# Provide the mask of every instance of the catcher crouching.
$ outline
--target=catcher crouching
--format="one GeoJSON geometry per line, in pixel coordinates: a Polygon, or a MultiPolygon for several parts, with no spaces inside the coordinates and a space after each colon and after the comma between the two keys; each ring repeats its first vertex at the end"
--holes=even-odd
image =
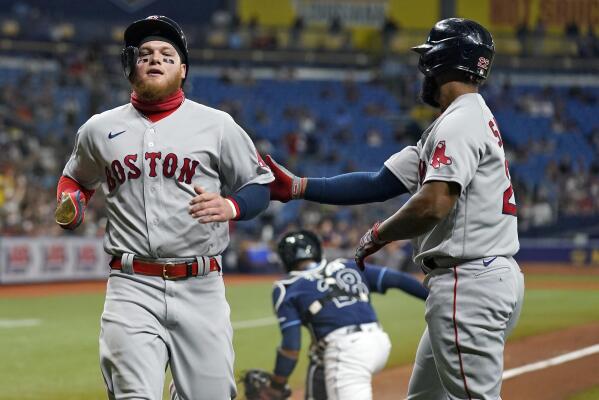
{"type": "Polygon", "coordinates": [[[428,292],[420,282],[408,274],[367,264],[362,272],[353,260],[337,259],[330,262],[322,258],[321,241],[312,231],[300,230],[285,234],[279,241],[277,252],[288,274],[285,278],[274,283],[272,299],[282,335],[282,341],[277,351],[273,374],[259,369],[247,371],[242,377],[246,398],[250,400],[273,400],[290,398],[291,392],[287,382],[296,365],[301,343],[301,326],[307,326],[313,338],[309,354],[310,360],[306,378],[305,400],[372,400],[371,376],[384,368],[391,349],[389,337],[382,329],[370,301],[370,291],[385,293],[388,288],[397,288],[422,299],[427,298],[428,292]]]}

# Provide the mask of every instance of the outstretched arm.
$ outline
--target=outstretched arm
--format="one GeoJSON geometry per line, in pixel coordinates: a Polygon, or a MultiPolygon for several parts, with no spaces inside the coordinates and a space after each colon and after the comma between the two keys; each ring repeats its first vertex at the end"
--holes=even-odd
{"type": "Polygon", "coordinates": [[[372,290],[381,293],[386,293],[387,290],[391,288],[395,288],[403,291],[411,295],[424,300],[428,297],[428,291],[420,281],[409,274],[404,272],[396,271],[386,267],[381,267],[370,265],[366,265],[364,272],[372,290]]]}
{"type": "Polygon", "coordinates": [[[267,155],[265,161],[275,176],[275,180],[269,184],[271,195],[271,200],[278,200],[284,202],[295,199],[304,199],[320,203],[342,205],[361,204],[384,201],[408,192],[406,188],[401,182],[385,165],[377,172],[357,172],[339,175],[327,178],[310,178],[298,177],[273,160],[271,156],[267,155]]]}

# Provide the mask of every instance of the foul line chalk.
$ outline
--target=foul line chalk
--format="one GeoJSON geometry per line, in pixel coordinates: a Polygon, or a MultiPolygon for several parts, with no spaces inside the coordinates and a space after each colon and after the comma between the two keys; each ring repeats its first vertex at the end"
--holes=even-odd
{"type": "Polygon", "coordinates": [[[13,320],[7,319],[0,319],[0,329],[3,328],[11,328],[28,327],[40,325],[43,322],[39,319],[17,319],[13,320]]]}
{"type": "Polygon", "coordinates": [[[277,319],[273,317],[268,317],[264,318],[250,320],[246,320],[242,321],[232,322],[233,329],[245,329],[273,325],[277,322],[277,319]]]}
{"type": "Polygon", "coordinates": [[[503,381],[517,376],[523,374],[534,371],[539,370],[564,363],[597,353],[599,353],[599,343],[591,346],[558,356],[545,360],[504,371],[503,376],[503,381]]]}

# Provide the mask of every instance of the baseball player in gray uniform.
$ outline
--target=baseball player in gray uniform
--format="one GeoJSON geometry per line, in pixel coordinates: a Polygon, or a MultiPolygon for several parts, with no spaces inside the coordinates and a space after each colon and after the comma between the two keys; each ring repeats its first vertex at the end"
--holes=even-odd
{"type": "Polygon", "coordinates": [[[418,162],[403,162],[401,157],[393,157],[384,164],[415,194],[398,212],[381,223],[377,223],[364,235],[356,252],[356,261],[362,265],[364,258],[394,240],[414,238],[415,261],[423,266],[427,274],[425,281],[430,290],[425,313],[427,328],[421,338],[409,387],[408,399],[500,399],[505,339],[519,318],[524,292],[523,276],[518,265],[512,257],[519,249],[515,201],[501,135],[493,115],[478,92],[478,85],[487,78],[494,53],[493,39],[485,28],[473,21],[453,18],[437,22],[425,43],[413,49],[420,54],[419,70],[425,75],[422,94],[424,102],[441,109],[442,113],[423,134],[416,147],[407,148],[405,156],[418,158],[418,162]]]}
{"type": "Polygon", "coordinates": [[[86,203],[100,184],[106,197],[107,222],[104,246],[112,258],[104,309],[101,320],[100,347],[101,368],[110,399],[161,399],[166,367],[170,366],[180,399],[222,400],[236,397],[233,363],[232,330],[221,270],[221,254],[229,243],[228,220],[252,218],[268,206],[268,184],[274,177],[262,161],[249,137],[228,114],[185,99],[182,89],[189,66],[186,38],[178,24],[164,16],[152,16],[133,23],[126,29],[122,61],[125,74],[132,86],[131,103],[93,116],[78,131],[75,147],[58,184],[57,224],[67,229],[74,229],[82,222],[86,203]]]}
{"type": "Polygon", "coordinates": [[[267,155],[266,161],[276,177],[270,185],[270,199],[284,202],[301,199],[330,204],[360,204],[383,201],[407,192],[414,195],[396,214],[368,231],[356,251],[356,262],[362,266],[365,258],[393,240],[413,238],[416,260],[427,274],[425,282],[430,290],[426,303],[427,328],[421,340],[409,388],[408,399],[499,399],[500,393],[505,339],[519,318],[524,292],[523,275],[512,257],[519,249],[515,200],[500,132],[495,119],[478,92],[478,87],[488,76],[494,54],[494,42],[489,32],[475,21],[453,18],[437,22],[425,43],[413,49],[420,54],[419,69],[425,76],[421,95],[424,102],[441,110],[442,114],[423,134],[417,146],[409,146],[389,158],[379,172],[356,172],[328,178],[297,177],[267,155]]]}

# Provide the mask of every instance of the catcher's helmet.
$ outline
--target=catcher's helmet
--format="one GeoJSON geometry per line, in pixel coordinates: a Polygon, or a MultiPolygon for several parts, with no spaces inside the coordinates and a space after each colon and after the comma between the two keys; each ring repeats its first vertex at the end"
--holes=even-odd
{"type": "Polygon", "coordinates": [[[289,272],[295,269],[298,261],[305,260],[313,260],[320,263],[322,255],[321,243],[317,235],[312,232],[305,230],[300,230],[287,233],[279,240],[277,252],[287,271],[289,272]]]}
{"type": "Polygon", "coordinates": [[[487,78],[490,70],[495,50],[493,39],[489,31],[479,24],[471,20],[459,18],[449,18],[436,23],[430,32],[427,41],[422,44],[411,49],[420,54],[419,69],[425,76],[430,77],[436,76],[440,73],[452,69],[464,71],[473,75],[482,81],[487,78]]]}
{"type": "Polygon", "coordinates": [[[189,66],[187,40],[183,31],[179,25],[173,20],[164,16],[153,15],[141,20],[136,21],[127,27],[124,33],[124,39],[125,43],[122,52],[121,59],[125,75],[129,80],[134,73],[137,60],[140,43],[146,38],[150,36],[158,36],[166,39],[174,44],[181,58],[181,63],[186,65],[189,72],[189,66]]]}

